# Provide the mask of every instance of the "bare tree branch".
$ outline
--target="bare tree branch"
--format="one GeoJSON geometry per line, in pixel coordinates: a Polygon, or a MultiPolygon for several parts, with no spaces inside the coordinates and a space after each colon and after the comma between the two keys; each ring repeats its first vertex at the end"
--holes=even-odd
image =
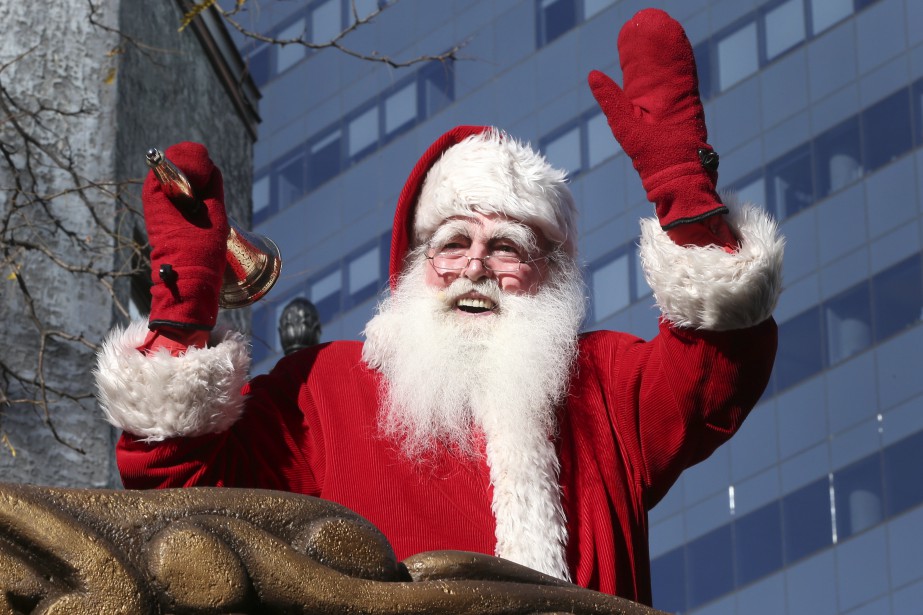
{"type": "Polygon", "coordinates": [[[465,46],[465,42],[460,43],[441,53],[420,55],[406,60],[398,60],[390,56],[374,51],[367,53],[357,51],[344,44],[344,38],[361,28],[372,23],[387,7],[376,9],[365,16],[360,16],[355,1],[351,0],[351,12],[352,18],[350,24],[329,40],[320,42],[308,40],[306,32],[297,37],[289,38],[280,38],[271,36],[249,29],[238,20],[237,15],[248,5],[248,0],[237,0],[234,9],[222,9],[215,0],[206,0],[194,6],[187,14],[188,22],[184,17],[184,26],[200,13],[211,6],[215,8],[229,25],[247,38],[269,44],[282,46],[297,45],[313,50],[333,49],[357,59],[365,61],[383,63],[393,68],[402,68],[426,62],[445,62],[458,59],[458,52],[465,46]]]}
{"type": "MultiPolygon", "coordinates": [[[[148,256],[150,248],[144,237],[142,207],[138,197],[141,178],[118,181],[100,175],[99,165],[88,164],[95,152],[87,152],[79,126],[93,125],[83,120],[100,116],[99,99],[76,92],[41,96],[22,77],[34,74],[33,66],[44,65],[46,49],[40,41],[0,65],[0,293],[4,297],[0,305],[17,342],[0,354],[0,451],[17,455],[8,433],[8,411],[32,410],[45,424],[57,441],[80,454],[84,450],[59,432],[54,413],[71,405],[85,404],[93,398],[92,384],[71,382],[61,375],[64,360],[86,362],[97,349],[92,335],[85,334],[85,325],[71,320],[73,311],[68,311],[69,287],[79,288],[106,310],[98,317],[110,322],[110,308],[125,318],[129,317],[128,288],[134,283],[143,289],[148,279],[148,256]],[[48,280],[54,280],[55,288],[47,288],[48,280]]],[[[454,60],[463,43],[446,51],[401,60],[376,52],[361,53],[346,44],[346,37],[360,29],[369,27],[385,8],[361,16],[353,0],[349,25],[326,43],[310,41],[305,32],[298,38],[280,39],[247,29],[240,17],[256,0],[236,0],[233,8],[224,10],[213,0],[198,2],[185,16],[182,28],[212,5],[228,26],[248,38],[274,45],[299,45],[312,50],[333,49],[355,58],[399,68],[426,62],[454,60]]],[[[94,0],[87,0],[85,18],[102,37],[101,54],[108,58],[135,51],[154,65],[168,68],[163,59],[180,52],[150,45],[119,30],[94,0]]],[[[114,82],[116,65],[113,61],[102,84],[114,82]]]]}

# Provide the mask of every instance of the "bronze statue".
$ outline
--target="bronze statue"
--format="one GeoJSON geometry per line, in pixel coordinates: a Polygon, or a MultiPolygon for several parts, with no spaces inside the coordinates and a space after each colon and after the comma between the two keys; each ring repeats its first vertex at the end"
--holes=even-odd
{"type": "Polygon", "coordinates": [[[660,612],[621,598],[583,589],[505,560],[481,554],[448,551],[424,553],[398,563],[385,537],[367,521],[338,504],[310,497],[271,491],[207,488],[137,491],[81,490],[0,484],[0,612],[80,615],[123,614],[313,613],[424,614],[428,613],[515,614],[560,612],[653,615],[660,612]]]}
{"type": "Polygon", "coordinates": [[[286,356],[296,351],[319,343],[322,331],[319,313],[313,303],[307,299],[300,297],[296,297],[287,304],[280,317],[278,327],[281,345],[286,356]]]}

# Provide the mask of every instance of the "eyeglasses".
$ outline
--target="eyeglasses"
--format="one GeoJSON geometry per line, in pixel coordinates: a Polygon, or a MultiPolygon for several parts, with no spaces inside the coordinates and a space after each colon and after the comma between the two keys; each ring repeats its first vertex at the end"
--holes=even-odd
{"type": "Polygon", "coordinates": [[[538,257],[534,259],[524,260],[514,253],[491,253],[484,257],[472,257],[460,252],[440,252],[434,255],[426,257],[438,271],[462,271],[467,269],[472,260],[480,260],[485,269],[498,273],[511,273],[518,272],[522,264],[530,264],[546,257],[538,257]]]}

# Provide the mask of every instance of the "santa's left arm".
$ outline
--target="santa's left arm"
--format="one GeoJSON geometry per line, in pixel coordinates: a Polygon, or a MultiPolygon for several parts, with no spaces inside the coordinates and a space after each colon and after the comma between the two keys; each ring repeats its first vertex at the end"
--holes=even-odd
{"type": "Polygon", "coordinates": [[[618,427],[637,435],[635,455],[640,479],[650,489],[648,504],[655,502],[683,468],[704,458],[735,431],[759,397],[769,379],[776,347],[776,328],[771,316],[780,292],[784,242],[774,222],[760,207],[737,204],[733,198],[722,199],[716,191],[718,156],[709,144],[692,48],[680,24],[663,11],[648,8],[636,14],[619,32],[618,47],[623,76],[623,88],[599,71],[592,71],[588,80],[594,96],[607,117],[610,128],[638,172],[649,200],[655,205],[656,218],[642,221],[641,257],[646,276],[662,314],[661,334],[650,343],[632,345],[617,352],[623,364],[613,370],[632,375],[618,378],[624,384],[612,406],[632,407],[618,427]]]}
{"type": "Polygon", "coordinates": [[[650,202],[654,204],[657,219],[642,221],[642,259],[648,279],[665,319],[682,328],[713,330],[743,329],[769,319],[780,291],[783,242],[773,221],[756,206],[734,206],[733,213],[716,192],[718,155],[707,142],[707,131],[692,47],[681,25],[660,9],[641,10],[621,28],[617,42],[623,77],[623,88],[600,71],[592,71],[587,79],[593,94],[605,114],[612,131],[639,174],[650,202]]]}

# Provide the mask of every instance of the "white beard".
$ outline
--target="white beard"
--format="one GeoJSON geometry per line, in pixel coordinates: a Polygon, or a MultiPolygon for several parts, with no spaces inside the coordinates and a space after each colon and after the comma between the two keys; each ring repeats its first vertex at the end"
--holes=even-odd
{"type": "Polygon", "coordinates": [[[563,579],[568,579],[565,551],[567,537],[558,481],[559,465],[553,442],[557,409],[566,394],[577,351],[577,336],[584,314],[584,289],[579,271],[572,258],[563,257],[549,266],[549,278],[534,296],[503,293],[489,278],[474,284],[461,277],[445,290],[434,289],[424,283],[423,268],[431,265],[424,259],[415,258],[390,297],[386,298],[365,330],[364,360],[384,375],[380,425],[385,434],[397,440],[409,459],[423,459],[445,447],[470,455],[477,455],[473,430],[480,427],[486,439],[486,452],[494,493],[492,508],[496,521],[497,555],[563,579]],[[460,314],[454,309],[455,298],[474,289],[498,304],[491,315],[475,316],[460,314]]]}

